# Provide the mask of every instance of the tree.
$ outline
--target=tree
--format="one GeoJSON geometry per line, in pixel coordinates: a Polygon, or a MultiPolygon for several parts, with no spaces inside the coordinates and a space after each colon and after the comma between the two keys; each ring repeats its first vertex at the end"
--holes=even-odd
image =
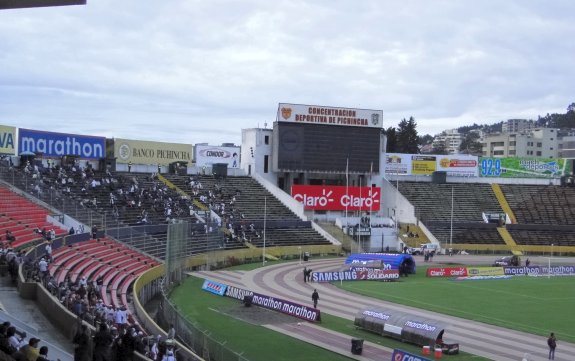
{"type": "Polygon", "coordinates": [[[479,141],[480,135],[476,132],[468,132],[465,136],[461,144],[459,149],[461,153],[469,154],[478,156],[482,155],[482,145],[479,141]]]}
{"type": "Polygon", "coordinates": [[[390,127],[383,131],[387,138],[387,145],[386,152],[389,153],[396,153],[397,151],[397,135],[396,130],[394,127],[390,127]]]}
{"type": "Polygon", "coordinates": [[[409,120],[402,119],[398,126],[397,137],[397,146],[398,152],[410,154],[415,154],[419,153],[419,149],[418,138],[416,127],[417,125],[413,117],[410,117],[409,120]]]}
{"type": "Polygon", "coordinates": [[[445,141],[441,141],[433,143],[433,147],[431,155],[432,154],[443,155],[447,155],[448,153],[447,147],[445,143],[445,141]]]}

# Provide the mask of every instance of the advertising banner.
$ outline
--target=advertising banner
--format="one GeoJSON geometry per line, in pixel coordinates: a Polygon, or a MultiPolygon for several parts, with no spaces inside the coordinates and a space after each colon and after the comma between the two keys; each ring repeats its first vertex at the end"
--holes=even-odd
{"type": "Polygon", "coordinates": [[[0,154],[7,155],[16,155],[16,127],[0,125],[0,154]]]}
{"type": "Polygon", "coordinates": [[[446,171],[448,176],[457,176],[468,177],[472,176],[477,177],[478,175],[478,157],[469,155],[438,155],[437,160],[436,171],[446,171]]]}
{"type": "Polygon", "coordinates": [[[513,275],[511,276],[524,275],[534,276],[543,275],[547,276],[550,275],[566,275],[575,276],[575,266],[567,266],[559,265],[557,266],[551,266],[550,268],[547,266],[535,266],[513,267],[509,266],[503,267],[504,273],[506,275],[513,275]]]}
{"type": "Polygon", "coordinates": [[[463,277],[468,276],[468,272],[466,267],[441,267],[437,268],[428,268],[426,273],[427,277],[463,277]]]}
{"type": "Polygon", "coordinates": [[[227,286],[227,285],[213,281],[206,279],[205,278],[203,285],[202,284],[202,289],[209,292],[220,296],[224,296],[227,286]]]}
{"type": "Polygon", "coordinates": [[[310,210],[330,210],[369,211],[378,211],[380,208],[381,187],[357,187],[335,186],[297,185],[293,185],[291,189],[291,194],[294,199],[303,204],[305,209],[310,210]]]}
{"type": "Polygon", "coordinates": [[[19,128],[18,142],[19,154],[36,153],[40,153],[44,156],[48,157],[77,156],[84,159],[100,159],[105,157],[105,137],[100,137],[61,133],[46,132],[19,128]]]}
{"type": "Polygon", "coordinates": [[[275,311],[297,317],[309,321],[315,322],[321,320],[320,311],[312,307],[308,307],[288,301],[256,293],[243,289],[227,285],[226,290],[224,295],[227,297],[235,298],[243,301],[245,296],[252,296],[252,304],[275,311]]]}
{"type": "Polygon", "coordinates": [[[391,361],[431,361],[430,359],[422,357],[418,355],[409,353],[400,349],[394,349],[392,356],[391,361]]]}
{"type": "Polygon", "coordinates": [[[385,164],[385,174],[394,174],[407,175],[411,174],[411,155],[407,154],[391,153],[387,153],[385,157],[386,161],[385,164]]]}
{"type": "Polygon", "coordinates": [[[435,171],[445,171],[448,176],[460,176],[465,177],[478,176],[478,157],[467,155],[419,155],[395,153],[386,153],[385,174],[412,175],[431,175],[435,171]]]}
{"type": "Polygon", "coordinates": [[[114,155],[118,163],[127,163],[151,165],[169,165],[170,163],[179,162],[187,163],[192,161],[192,144],[171,143],[148,141],[131,140],[123,139],[114,139],[114,155]]]}
{"type": "Polygon", "coordinates": [[[297,104],[280,103],[278,109],[277,120],[281,122],[304,123],[324,124],[329,125],[350,126],[378,128],[383,128],[383,110],[375,110],[348,108],[297,104]]]}
{"type": "Polygon", "coordinates": [[[479,176],[484,177],[517,178],[558,178],[570,172],[569,163],[564,159],[531,158],[519,157],[497,158],[479,157],[479,176]]]}
{"type": "Polygon", "coordinates": [[[321,282],[346,281],[375,280],[392,280],[399,279],[399,271],[396,269],[385,269],[387,270],[368,268],[362,268],[358,267],[348,271],[318,272],[312,272],[311,277],[313,282],[323,283],[321,282]]]}
{"type": "Polygon", "coordinates": [[[411,174],[418,175],[430,175],[436,170],[437,166],[437,156],[433,155],[412,155],[411,158],[412,167],[411,168],[411,174]]]}
{"type": "Polygon", "coordinates": [[[240,147],[226,147],[218,146],[200,145],[196,145],[195,150],[195,161],[197,166],[201,167],[206,166],[210,166],[214,164],[224,163],[228,165],[228,168],[239,168],[240,164],[240,147]]]}
{"type": "Polygon", "coordinates": [[[467,270],[468,276],[503,276],[504,272],[503,267],[467,267],[467,270]]]}

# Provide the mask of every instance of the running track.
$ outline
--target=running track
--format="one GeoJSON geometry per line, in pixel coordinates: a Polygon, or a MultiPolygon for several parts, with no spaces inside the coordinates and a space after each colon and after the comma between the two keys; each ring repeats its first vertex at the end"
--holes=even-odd
{"type": "MultiPolygon", "coordinates": [[[[205,271],[192,273],[195,277],[205,278],[306,305],[311,305],[311,294],[316,287],[320,295],[318,307],[322,312],[353,321],[356,313],[360,308],[370,305],[378,305],[444,321],[451,326],[446,327],[446,340],[458,342],[462,351],[498,361],[520,361],[525,353],[531,354],[529,361],[546,360],[548,350],[545,337],[524,333],[486,324],[378,300],[344,291],[327,283],[304,283],[302,274],[303,266],[297,262],[268,266],[250,271],[205,271]]],[[[351,337],[335,333],[312,324],[302,323],[267,325],[267,327],[317,345],[349,356],[359,360],[391,360],[391,351],[393,350],[365,341],[362,356],[351,355],[351,337]]],[[[327,259],[306,262],[306,266],[316,271],[331,271],[339,269],[343,263],[343,259],[327,259]]],[[[575,361],[575,345],[558,340],[555,361],[575,361]]],[[[546,309],[546,305],[541,305],[542,312],[554,312],[546,309]]],[[[564,315],[571,318],[575,325],[575,317],[571,315],[564,315]]]]}

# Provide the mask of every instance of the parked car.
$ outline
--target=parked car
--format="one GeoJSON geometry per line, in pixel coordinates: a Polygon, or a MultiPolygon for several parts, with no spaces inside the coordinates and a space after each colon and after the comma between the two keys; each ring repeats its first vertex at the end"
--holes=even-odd
{"type": "Polygon", "coordinates": [[[511,255],[513,256],[506,256],[496,259],[493,264],[494,267],[505,266],[519,266],[521,261],[519,256],[515,255],[511,255]]]}

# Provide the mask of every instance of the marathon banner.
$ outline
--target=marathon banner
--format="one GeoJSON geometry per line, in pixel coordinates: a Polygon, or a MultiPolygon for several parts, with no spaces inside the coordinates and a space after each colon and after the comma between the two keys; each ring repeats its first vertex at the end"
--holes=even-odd
{"type": "Polygon", "coordinates": [[[224,296],[238,299],[243,301],[245,296],[252,296],[252,304],[265,308],[312,322],[317,322],[321,320],[320,310],[291,302],[289,301],[276,298],[256,293],[243,289],[227,285],[224,296]]]}
{"type": "Polygon", "coordinates": [[[240,147],[234,147],[213,146],[205,145],[195,145],[195,159],[196,165],[200,167],[207,166],[211,166],[214,164],[227,164],[228,168],[240,168],[240,147]]]}
{"type": "Polygon", "coordinates": [[[379,211],[380,207],[381,187],[357,187],[335,186],[297,185],[293,185],[291,189],[291,194],[294,199],[304,205],[304,209],[309,210],[337,210],[360,211],[379,211]]]}
{"type": "Polygon", "coordinates": [[[0,154],[7,155],[16,155],[16,127],[0,125],[0,154]]]}
{"type": "Polygon", "coordinates": [[[302,123],[309,123],[342,126],[353,126],[367,128],[383,128],[383,110],[378,110],[360,109],[310,105],[280,103],[278,107],[277,121],[283,122],[302,123]]]}
{"type": "Polygon", "coordinates": [[[225,290],[226,292],[227,285],[213,281],[206,279],[205,278],[202,288],[204,290],[220,296],[224,296],[225,290]]]}
{"type": "Polygon", "coordinates": [[[445,171],[448,176],[475,177],[479,176],[478,167],[478,157],[467,155],[419,155],[396,153],[387,153],[385,156],[385,173],[392,175],[432,175],[434,171],[445,171]]]}
{"type": "Polygon", "coordinates": [[[409,352],[401,350],[402,349],[394,349],[392,356],[391,361],[431,361],[430,359],[422,357],[418,355],[409,353],[409,352]]]}
{"type": "Polygon", "coordinates": [[[426,274],[427,277],[464,277],[468,276],[468,272],[466,267],[441,267],[437,268],[428,268],[426,274]]]}
{"type": "Polygon", "coordinates": [[[83,159],[100,159],[105,157],[105,137],[100,137],[39,131],[19,128],[18,145],[19,151],[18,155],[24,155],[41,154],[46,157],[78,156],[83,159]]]}
{"type": "Polygon", "coordinates": [[[503,267],[467,267],[467,276],[503,276],[504,274],[503,267]]]}
{"type": "Polygon", "coordinates": [[[360,267],[347,271],[319,272],[312,272],[311,277],[312,282],[316,282],[320,283],[338,281],[350,281],[373,280],[394,280],[399,279],[399,270],[395,269],[379,269],[360,267]]]}
{"type": "Polygon", "coordinates": [[[521,276],[525,275],[532,276],[537,276],[541,275],[548,276],[552,275],[563,276],[575,276],[575,266],[569,266],[559,265],[550,267],[546,266],[512,267],[503,267],[503,271],[505,275],[521,276]]]}

